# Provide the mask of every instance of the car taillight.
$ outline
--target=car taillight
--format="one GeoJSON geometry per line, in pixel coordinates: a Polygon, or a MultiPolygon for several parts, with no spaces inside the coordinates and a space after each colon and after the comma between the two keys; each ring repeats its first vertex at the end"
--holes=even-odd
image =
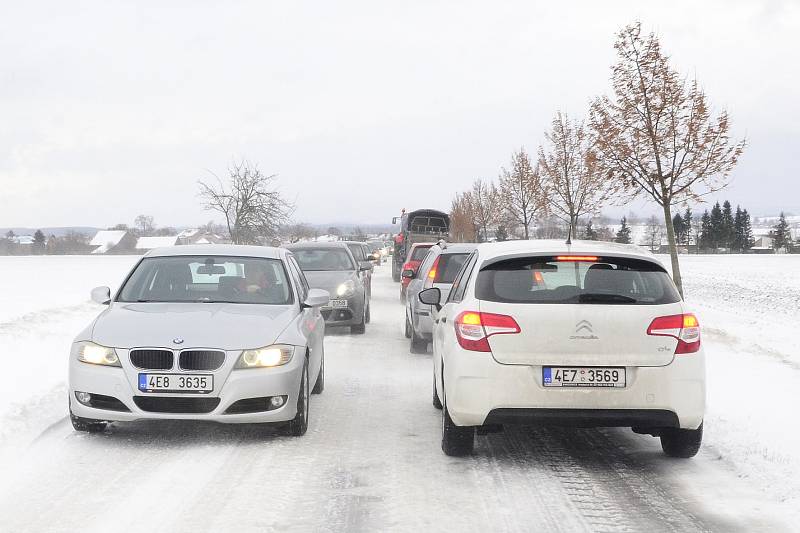
{"type": "Polygon", "coordinates": [[[653,336],[665,336],[677,339],[678,343],[675,350],[675,354],[686,354],[698,352],[701,343],[699,322],[694,314],[689,313],[685,314],[673,315],[655,318],[648,327],[647,334],[653,336]]]}
{"type": "Polygon", "coordinates": [[[488,340],[489,336],[500,334],[513,334],[520,333],[521,329],[513,317],[504,315],[471,311],[466,311],[459,314],[456,318],[454,324],[456,336],[460,346],[466,350],[484,352],[491,352],[488,340]]]}
{"type": "Polygon", "coordinates": [[[437,275],[438,267],[441,256],[437,256],[431,268],[428,273],[428,274],[424,283],[424,288],[430,288],[433,284],[435,280],[437,275]]]}

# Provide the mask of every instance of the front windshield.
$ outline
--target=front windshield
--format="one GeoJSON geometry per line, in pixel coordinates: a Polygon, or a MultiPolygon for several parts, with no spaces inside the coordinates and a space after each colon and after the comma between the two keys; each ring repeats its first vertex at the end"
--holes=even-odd
{"type": "Polygon", "coordinates": [[[292,250],[300,266],[303,271],[348,271],[357,270],[350,255],[344,248],[304,248],[292,250]]]}
{"type": "Polygon", "coordinates": [[[177,256],[173,257],[156,257],[143,259],[122,287],[117,302],[194,302],[211,303],[216,302],[250,304],[288,305],[292,303],[292,295],[283,264],[277,259],[211,256],[177,256]]]}

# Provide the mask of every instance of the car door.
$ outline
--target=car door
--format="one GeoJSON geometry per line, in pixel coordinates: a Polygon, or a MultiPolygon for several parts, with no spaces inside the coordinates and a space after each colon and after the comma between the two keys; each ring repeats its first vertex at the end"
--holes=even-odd
{"type": "Polygon", "coordinates": [[[477,252],[473,252],[465,262],[464,266],[455,279],[447,301],[443,305],[434,321],[433,350],[434,375],[437,382],[437,389],[440,391],[444,390],[442,380],[442,363],[446,364],[448,353],[457,344],[453,321],[459,312],[477,260],[477,252]]]}
{"type": "Polygon", "coordinates": [[[318,374],[321,364],[323,352],[324,327],[324,320],[318,307],[313,308],[302,306],[302,302],[308,297],[309,286],[306,279],[294,257],[288,256],[288,262],[290,275],[296,287],[296,292],[300,303],[301,325],[301,330],[307,339],[310,355],[309,360],[310,372],[310,376],[315,376],[318,374]]]}
{"type": "Polygon", "coordinates": [[[431,306],[427,306],[418,301],[418,294],[424,287],[425,281],[438,253],[438,247],[429,252],[420,266],[415,276],[410,282],[407,289],[407,309],[409,318],[413,325],[414,315],[420,311],[429,311],[431,306]]]}

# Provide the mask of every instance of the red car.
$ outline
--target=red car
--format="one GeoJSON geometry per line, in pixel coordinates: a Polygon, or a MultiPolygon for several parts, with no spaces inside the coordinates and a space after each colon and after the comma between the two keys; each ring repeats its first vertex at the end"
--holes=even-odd
{"type": "Polygon", "coordinates": [[[416,275],[420,265],[430,249],[436,243],[414,243],[411,248],[401,270],[401,292],[400,294],[401,302],[405,303],[406,299],[406,291],[410,282],[416,275]]]}

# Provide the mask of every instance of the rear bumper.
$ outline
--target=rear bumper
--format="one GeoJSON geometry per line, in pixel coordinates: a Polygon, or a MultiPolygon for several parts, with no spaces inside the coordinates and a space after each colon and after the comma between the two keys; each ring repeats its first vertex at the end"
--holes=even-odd
{"type": "Polygon", "coordinates": [[[588,428],[593,427],[633,427],[652,428],[679,427],[679,420],[676,414],[670,410],[650,409],[586,409],[532,408],[500,408],[491,410],[486,419],[485,424],[513,424],[555,426],[578,427],[588,428]]]}
{"type": "Polygon", "coordinates": [[[322,312],[326,325],[331,326],[346,326],[357,325],[361,323],[364,315],[364,294],[360,293],[358,297],[354,297],[348,298],[348,307],[340,309],[323,308],[322,312]]]}
{"type": "Polygon", "coordinates": [[[463,426],[504,423],[556,425],[643,427],[677,427],[695,430],[702,422],[705,410],[705,359],[702,351],[689,355],[675,357],[670,365],[655,367],[626,367],[627,384],[625,388],[570,388],[543,387],[541,366],[499,364],[488,353],[470,352],[455,348],[450,351],[444,363],[444,388],[448,410],[454,423],[463,426]]]}

